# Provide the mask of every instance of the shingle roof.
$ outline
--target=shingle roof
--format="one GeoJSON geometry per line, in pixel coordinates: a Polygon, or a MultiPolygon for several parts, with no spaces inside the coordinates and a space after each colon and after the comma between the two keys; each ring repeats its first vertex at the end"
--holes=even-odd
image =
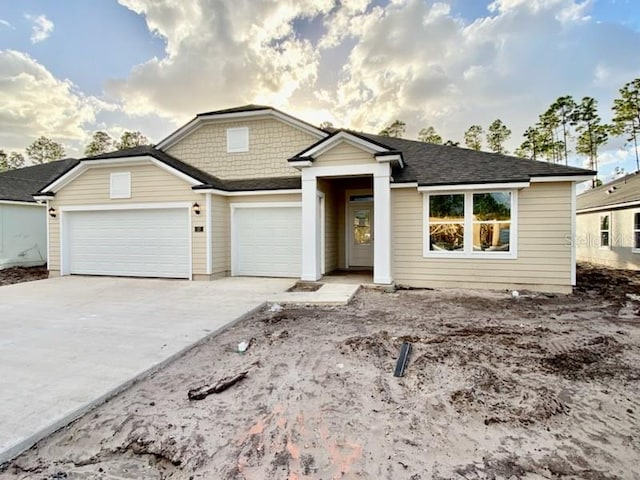
{"type": "Polygon", "coordinates": [[[216,115],[232,113],[248,112],[252,111],[267,110],[276,110],[269,106],[256,104],[249,104],[242,106],[236,107],[219,110],[201,113],[197,114],[198,117],[203,116],[216,115]]]}
{"type": "Polygon", "coordinates": [[[75,162],[67,168],[59,170],[58,174],[50,177],[44,182],[38,182],[35,189],[28,190],[29,196],[33,193],[39,192],[80,162],[90,162],[104,159],[133,158],[143,156],[150,156],[202,183],[194,189],[213,189],[225,191],[244,191],[267,190],[297,189],[301,188],[301,181],[299,177],[283,177],[248,179],[240,179],[222,180],[199,169],[183,162],[172,156],[151,146],[140,146],[72,161],[75,162]]]}
{"type": "MultiPolygon", "coordinates": [[[[220,115],[237,113],[267,111],[275,112],[283,116],[296,121],[297,123],[306,125],[309,128],[318,132],[328,132],[322,129],[317,126],[293,116],[287,113],[270,106],[257,104],[249,104],[247,105],[202,113],[196,114],[196,118],[206,117],[220,115]]],[[[163,140],[160,144],[161,144],[165,141],[163,140]]]]}
{"type": "Polygon", "coordinates": [[[242,179],[232,180],[223,180],[227,191],[245,191],[266,190],[301,189],[301,177],[274,177],[272,178],[242,179]]]}
{"type": "Polygon", "coordinates": [[[393,177],[396,183],[416,182],[422,186],[494,183],[529,181],[531,177],[544,176],[572,176],[595,175],[593,171],[551,163],[526,159],[505,155],[478,151],[457,147],[432,144],[418,141],[361,133],[349,132],[393,150],[402,151],[405,168],[394,168],[393,177]]]}
{"type": "Polygon", "coordinates": [[[0,200],[10,201],[31,202],[35,202],[33,195],[35,193],[55,179],[79,163],[76,159],[70,158],[46,163],[7,171],[0,173],[0,200]]]}
{"type": "Polygon", "coordinates": [[[632,202],[640,201],[640,173],[636,172],[610,182],[594,189],[589,190],[577,196],[576,207],[578,211],[586,209],[604,208],[618,204],[632,202]]]}
{"type": "Polygon", "coordinates": [[[222,188],[223,186],[220,179],[186,163],[181,161],[174,157],[166,153],[151,146],[139,146],[131,148],[107,153],[82,159],[82,161],[90,162],[96,160],[116,158],[126,158],[143,156],[147,155],[158,160],[195,179],[214,188],[222,188]]]}

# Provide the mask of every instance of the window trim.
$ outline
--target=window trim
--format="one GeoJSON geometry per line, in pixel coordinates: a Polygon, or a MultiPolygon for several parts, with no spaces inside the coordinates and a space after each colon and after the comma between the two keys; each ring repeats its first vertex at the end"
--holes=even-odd
{"type": "Polygon", "coordinates": [[[110,172],[110,199],[131,199],[131,172],[110,172]],[[127,191],[124,193],[114,193],[114,180],[120,178],[126,178],[127,186],[127,191]]]}
{"type": "Polygon", "coordinates": [[[227,153],[241,153],[249,151],[249,127],[233,127],[226,129],[226,149],[227,153]],[[242,132],[246,139],[246,143],[243,147],[235,148],[230,148],[230,136],[235,133],[239,133],[242,132]]]}
{"type": "MultiPolygon", "coordinates": [[[[632,253],[640,254],[640,246],[636,247],[635,243],[636,233],[640,233],[640,228],[636,230],[636,216],[640,216],[640,210],[635,210],[634,212],[633,210],[632,221],[632,253]]],[[[639,225],[640,227],[640,223],[639,221],[639,225]]]]}
{"type": "Polygon", "coordinates": [[[431,191],[423,193],[423,216],[422,223],[423,245],[423,258],[470,259],[495,259],[512,260],[518,258],[517,248],[518,242],[518,189],[486,189],[485,190],[431,191]],[[497,192],[511,193],[510,248],[508,252],[473,251],[473,194],[494,193],[497,192]],[[463,222],[464,232],[464,249],[458,252],[446,251],[434,251],[429,249],[429,242],[430,238],[429,231],[429,199],[430,195],[464,195],[464,218],[463,222]]]}
{"type": "Polygon", "coordinates": [[[605,213],[601,213],[598,217],[598,233],[599,245],[598,243],[600,249],[611,250],[612,236],[611,232],[612,230],[612,216],[610,211],[605,213]],[[607,231],[608,235],[608,245],[602,245],[602,233],[607,231]],[[603,231],[602,227],[602,220],[604,217],[608,217],[608,229],[603,231]]]}

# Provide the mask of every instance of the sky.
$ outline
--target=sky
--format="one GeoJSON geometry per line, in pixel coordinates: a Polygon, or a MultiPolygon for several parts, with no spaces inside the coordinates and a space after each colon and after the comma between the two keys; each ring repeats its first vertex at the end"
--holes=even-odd
{"type": "MultiPolygon", "coordinates": [[[[406,138],[416,138],[420,129],[431,125],[445,138],[463,143],[463,133],[472,123],[486,127],[498,117],[514,132],[506,145],[511,152],[523,142],[522,134],[558,96],[596,97],[603,121],[611,120],[611,104],[624,84],[640,76],[640,0],[189,0],[63,0],[0,0],[0,150],[21,151],[42,134],[64,144],[68,155],[80,157],[93,132],[101,129],[118,138],[124,130],[139,130],[156,143],[198,113],[251,103],[268,104],[312,123],[330,121],[336,126],[376,133],[397,118],[407,123],[406,138]]],[[[600,155],[600,177],[608,180],[617,166],[628,172],[636,171],[635,154],[622,138],[612,139],[600,155]]],[[[573,154],[571,163],[582,167],[584,160],[573,154]]]]}

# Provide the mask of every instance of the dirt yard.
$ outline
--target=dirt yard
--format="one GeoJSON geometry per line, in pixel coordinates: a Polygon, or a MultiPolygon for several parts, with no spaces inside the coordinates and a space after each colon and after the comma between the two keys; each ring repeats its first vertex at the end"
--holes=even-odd
{"type": "Polygon", "coordinates": [[[44,441],[1,469],[1,479],[307,479],[640,479],[640,274],[581,268],[579,286],[572,297],[525,293],[514,299],[509,292],[455,290],[361,291],[349,306],[328,308],[292,307],[276,312],[265,310],[216,337],[44,441]],[[187,400],[188,390],[246,370],[248,377],[222,393],[197,401],[187,400]],[[392,377],[401,342],[413,342],[413,351],[404,378],[392,377]],[[238,342],[254,339],[245,355],[236,352],[238,342]]]}
{"type": "Polygon", "coordinates": [[[39,266],[35,267],[15,267],[4,269],[0,269],[0,286],[48,278],[48,272],[46,266],[39,266]]]}

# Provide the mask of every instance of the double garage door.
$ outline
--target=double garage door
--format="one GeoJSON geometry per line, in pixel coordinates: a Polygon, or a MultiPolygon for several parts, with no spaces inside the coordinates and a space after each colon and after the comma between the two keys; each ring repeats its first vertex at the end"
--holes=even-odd
{"type": "MultiPolygon", "coordinates": [[[[143,209],[119,210],[75,211],[65,212],[65,230],[63,244],[63,270],[65,274],[184,278],[191,278],[190,212],[188,208],[147,208],[143,209]]],[[[232,209],[231,253],[232,275],[240,276],[296,277],[301,274],[301,211],[299,206],[269,206],[261,207],[239,206],[232,209]]]]}
{"type": "Polygon", "coordinates": [[[190,230],[190,211],[186,208],[164,208],[158,209],[114,210],[98,211],[74,211],[65,213],[66,237],[64,252],[67,272],[73,274],[152,277],[187,278],[191,277],[190,230]]]}

